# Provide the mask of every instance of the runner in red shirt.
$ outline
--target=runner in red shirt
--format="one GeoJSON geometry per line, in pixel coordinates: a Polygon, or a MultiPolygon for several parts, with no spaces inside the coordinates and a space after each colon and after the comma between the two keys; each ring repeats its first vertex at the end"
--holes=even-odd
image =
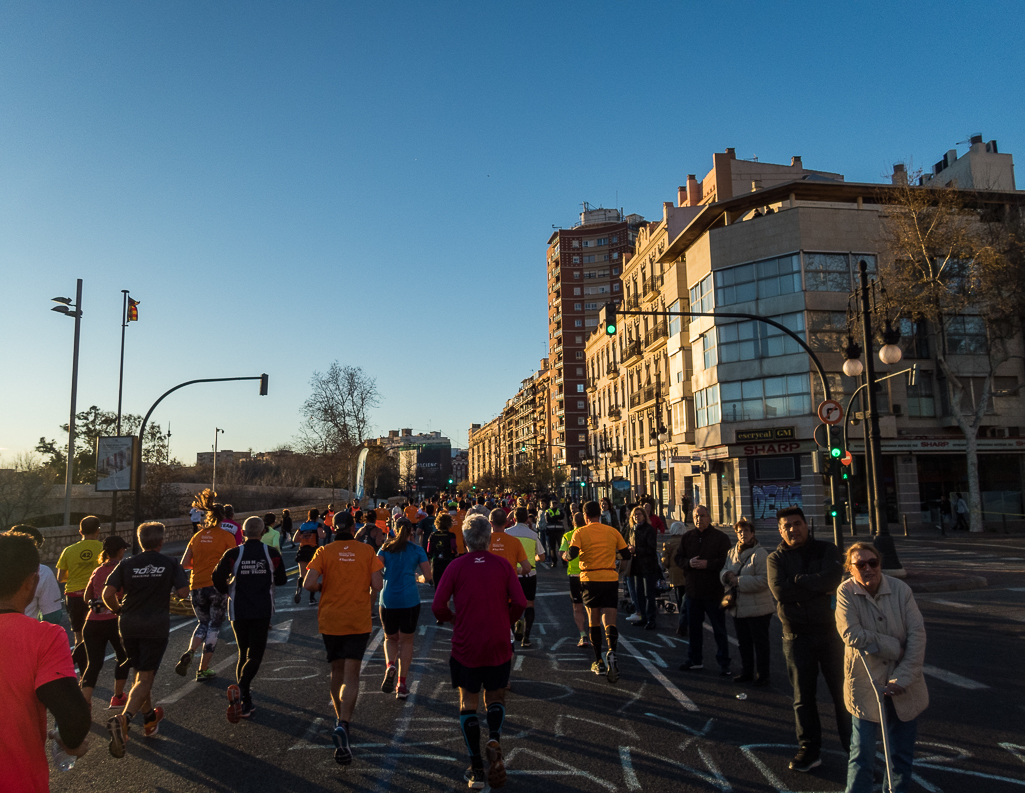
{"type": "Polygon", "coordinates": [[[485,749],[489,764],[487,781],[494,789],[505,784],[506,775],[500,738],[505,712],[505,691],[509,681],[512,651],[509,636],[510,627],[519,619],[527,605],[523,590],[512,567],[504,559],[488,552],[492,529],[488,519],[476,514],[465,522],[463,533],[468,552],[450,563],[437,586],[432,610],[439,622],[454,622],[450,665],[453,687],[460,690],[460,724],[471,758],[471,765],[463,777],[472,789],[482,789],[484,785],[484,770],[480,747],[480,725],[477,714],[480,691],[483,687],[489,737],[485,749]],[[455,610],[450,609],[449,600],[454,602],[455,610]]]}

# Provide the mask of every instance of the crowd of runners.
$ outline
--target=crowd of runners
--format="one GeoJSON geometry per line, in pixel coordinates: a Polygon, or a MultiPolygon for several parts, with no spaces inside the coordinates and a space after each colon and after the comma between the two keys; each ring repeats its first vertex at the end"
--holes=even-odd
{"type": "MultiPolygon", "coordinates": [[[[217,677],[210,666],[226,619],[238,645],[234,680],[226,689],[226,719],[233,724],[254,717],[254,686],[266,648],[278,589],[294,587],[293,602],[314,605],[330,669],[334,758],[343,767],[353,760],[350,738],[375,608],[384,636],[385,669],[380,690],[401,699],[408,697],[422,601],[418,584],[435,587],[430,609],[437,624],[451,623],[450,681],[458,691],[458,720],[470,760],[463,778],[470,788],[502,787],[506,776],[501,740],[513,653],[532,649],[538,566],[562,567],[580,646],[592,652],[591,671],[614,686],[619,679],[617,614],[624,606],[637,629],[656,630],[659,605],[674,616],[676,634],[690,639],[681,672],[703,670],[703,621],[708,620],[716,642],[715,660],[722,675],[733,675],[725,619],[733,615],[742,666],[736,684],[769,684],[768,624],[774,612],[784,624],[784,650],[793,691],[799,750],[789,767],[804,772],[818,765],[822,739],[814,693],[821,674],[834,701],[841,741],[852,753],[848,790],[860,790],[874,750],[873,720],[842,689],[858,671],[849,661],[866,634],[842,627],[835,597],[843,604],[845,626],[861,603],[840,587],[844,566],[866,592],[880,575],[874,548],[858,543],[843,557],[836,547],[810,538],[799,507],[779,511],[781,543],[773,553],[759,545],[750,522],[738,520],[735,543],[711,525],[706,507],[693,509],[693,527],[675,521],[667,530],[651,503],[615,507],[606,499],[580,504],[542,495],[482,494],[469,498],[455,494],[386,506],[353,502],[309,511],[297,526],[288,510],[236,521],[234,511],[207,488],[192,504],[193,533],[180,560],[163,553],[165,526],[146,522],[137,529],[138,553],[127,555],[128,542],[114,535],[100,538],[100,519],[88,516],[80,524],[82,540],[63,549],[55,578],[39,560],[40,531],[24,525],[0,535],[0,643],[21,648],[24,664],[4,662],[0,688],[11,708],[0,724],[19,728],[17,742],[0,750],[5,776],[23,782],[22,790],[49,790],[44,711],[52,712],[56,727],[49,735],[54,761],[70,763],[86,752],[94,692],[109,646],[117,659],[107,725],[109,754],[122,759],[133,730],[154,737],[165,714],[150,695],[169,643],[171,598],[188,598],[197,622],[187,649],[174,663],[174,672],[205,684],[217,677]],[[66,608],[74,638],[71,649],[59,621],[66,608]],[[295,569],[287,568],[282,549],[295,551],[295,569]]],[[[904,704],[902,723],[913,721],[927,701],[920,671],[925,632],[911,598],[900,665],[887,692],[904,704]]],[[[910,753],[900,771],[910,776],[910,753]]]]}

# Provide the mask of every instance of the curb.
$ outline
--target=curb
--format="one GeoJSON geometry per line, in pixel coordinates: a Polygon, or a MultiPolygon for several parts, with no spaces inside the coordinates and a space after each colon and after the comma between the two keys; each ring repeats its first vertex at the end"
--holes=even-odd
{"type": "Polygon", "coordinates": [[[988,582],[986,578],[979,576],[965,576],[947,580],[940,580],[917,582],[907,582],[913,592],[920,593],[936,593],[980,589],[988,587],[988,582]]]}

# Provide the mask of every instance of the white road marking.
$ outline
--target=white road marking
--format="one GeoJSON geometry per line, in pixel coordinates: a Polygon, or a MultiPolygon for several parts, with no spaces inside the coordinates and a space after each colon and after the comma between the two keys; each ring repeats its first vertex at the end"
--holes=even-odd
{"type": "Polygon", "coordinates": [[[289,640],[293,620],[288,620],[273,627],[268,636],[267,644],[278,643],[287,643],[289,640]]]}
{"type": "Polygon", "coordinates": [[[695,703],[688,697],[657,668],[654,663],[642,655],[627,639],[620,637],[619,642],[620,646],[624,648],[647,669],[650,674],[687,710],[696,712],[698,709],[695,703]]]}
{"type": "MultiPolygon", "coordinates": [[[[178,689],[157,703],[159,705],[169,705],[177,702],[198,688],[206,686],[208,684],[192,680],[183,685],[178,689]]],[[[230,666],[234,666],[237,662],[237,657],[232,656],[226,659],[212,669],[214,672],[219,673],[230,666]]]]}
{"type": "Polygon", "coordinates": [[[376,633],[374,637],[370,642],[363,657],[360,670],[361,675],[384,638],[383,630],[379,629],[376,633]]]}
{"type": "Polygon", "coordinates": [[[650,655],[658,666],[664,669],[668,667],[665,661],[654,651],[649,651],[650,655]]]}
{"type": "MultiPolygon", "coordinates": [[[[722,775],[715,763],[705,751],[699,747],[698,751],[699,755],[708,768],[710,773],[703,772],[672,759],[664,757],[643,749],[632,750],[638,754],[642,754],[692,774],[709,785],[725,793],[732,791],[732,787],[722,775]]],[[[689,739],[680,746],[681,754],[683,748],[693,739],[689,739]]]]}
{"type": "Polygon", "coordinates": [[[971,605],[943,599],[925,599],[929,602],[937,604],[955,607],[965,609],[971,609],[975,607],[971,605]]]}
{"type": "Polygon", "coordinates": [[[930,665],[923,665],[922,669],[923,673],[931,676],[958,687],[971,690],[976,690],[989,689],[988,685],[978,682],[949,671],[930,665]]]}
{"type": "MultiPolygon", "coordinates": [[[[737,639],[727,633],[728,642],[733,645],[739,647],[739,643],[737,639]]],[[[711,633],[714,633],[713,629],[710,624],[704,623],[704,629],[711,633]]]]}
{"type": "Polygon", "coordinates": [[[519,672],[522,668],[523,664],[524,656],[518,655],[514,664],[513,670],[519,672]]]}
{"type": "Polygon", "coordinates": [[[1023,763],[1025,763],[1025,746],[1005,742],[1001,742],[999,746],[1014,755],[1017,759],[1023,763]]]}
{"type": "Polygon", "coordinates": [[[628,790],[636,791],[643,790],[632,765],[632,760],[630,754],[630,747],[626,746],[620,746],[619,751],[621,763],[623,770],[624,782],[628,790]]]}
{"type": "Polygon", "coordinates": [[[704,727],[699,731],[694,728],[684,724],[653,713],[648,712],[643,715],[665,722],[670,725],[688,732],[697,737],[705,737],[709,732],[714,720],[710,719],[707,720],[704,727]]]}
{"type": "Polygon", "coordinates": [[[546,635],[546,629],[544,624],[539,622],[534,624],[540,631],[542,635],[546,635]]]}
{"type": "Polygon", "coordinates": [[[608,790],[613,791],[617,789],[616,785],[608,781],[576,767],[555,759],[547,755],[532,751],[518,746],[506,755],[507,774],[511,775],[550,776],[581,776],[608,790]],[[540,761],[557,766],[555,770],[509,770],[509,764],[520,754],[532,757],[540,761]]]}
{"type": "Polygon", "coordinates": [[[549,652],[555,652],[562,644],[571,640],[570,637],[562,637],[555,642],[550,648],[549,652]]]}

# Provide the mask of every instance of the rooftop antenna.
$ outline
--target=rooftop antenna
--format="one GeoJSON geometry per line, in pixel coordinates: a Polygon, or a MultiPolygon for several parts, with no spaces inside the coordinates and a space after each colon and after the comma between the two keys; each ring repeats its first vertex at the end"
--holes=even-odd
{"type": "Polygon", "coordinates": [[[971,137],[982,137],[982,132],[978,133],[969,133],[967,139],[962,141],[958,141],[955,145],[967,145],[971,143],[971,137]]]}

